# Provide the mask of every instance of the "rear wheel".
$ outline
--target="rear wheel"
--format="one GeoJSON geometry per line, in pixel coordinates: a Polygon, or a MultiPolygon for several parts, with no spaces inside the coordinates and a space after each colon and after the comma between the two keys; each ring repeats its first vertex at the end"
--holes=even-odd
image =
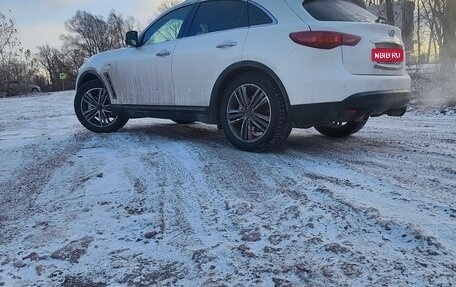
{"type": "Polygon", "coordinates": [[[330,124],[318,126],[315,126],[315,129],[322,134],[329,137],[339,137],[339,138],[348,136],[356,133],[362,129],[367,122],[367,118],[365,121],[359,122],[353,121],[345,122],[335,122],[330,124]]]}
{"type": "Polygon", "coordinates": [[[75,112],[81,124],[89,130],[98,133],[107,133],[116,131],[124,126],[128,122],[128,118],[122,116],[114,115],[112,112],[111,104],[108,92],[100,80],[94,80],[86,83],[80,88],[78,89],[74,103],[75,112]]]}
{"type": "Polygon", "coordinates": [[[220,123],[223,130],[229,141],[236,147],[242,150],[260,152],[278,146],[287,138],[291,131],[291,127],[288,121],[284,96],[274,81],[264,74],[256,72],[249,72],[241,75],[234,79],[225,89],[221,103],[220,112],[220,123]]]}
{"type": "Polygon", "coordinates": [[[36,88],[34,88],[30,91],[33,93],[38,93],[38,89],[36,88]]]}

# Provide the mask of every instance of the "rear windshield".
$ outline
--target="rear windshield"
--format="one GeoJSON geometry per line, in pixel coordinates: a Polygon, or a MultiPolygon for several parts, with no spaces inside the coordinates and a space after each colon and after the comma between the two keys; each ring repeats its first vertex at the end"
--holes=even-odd
{"type": "Polygon", "coordinates": [[[320,21],[337,21],[360,22],[375,22],[378,17],[377,17],[362,7],[355,3],[360,1],[354,0],[308,0],[303,2],[303,6],[311,16],[320,21]]]}

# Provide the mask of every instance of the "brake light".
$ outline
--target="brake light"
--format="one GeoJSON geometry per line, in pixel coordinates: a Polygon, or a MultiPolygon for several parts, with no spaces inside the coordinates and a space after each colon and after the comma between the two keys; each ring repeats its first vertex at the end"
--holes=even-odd
{"type": "Polygon", "coordinates": [[[315,48],[324,49],[332,49],[343,45],[346,46],[353,46],[357,45],[361,41],[361,37],[354,35],[344,33],[325,31],[305,31],[301,32],[290,33],[290,37],[295,43],[306,46],[315,48]]]}

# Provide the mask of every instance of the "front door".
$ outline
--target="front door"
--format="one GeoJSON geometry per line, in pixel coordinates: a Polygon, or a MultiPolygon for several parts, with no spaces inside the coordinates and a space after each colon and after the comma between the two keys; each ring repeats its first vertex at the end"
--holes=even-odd
{"type": "Polygon", "coordinates": [[[192,5],[188,5],[168,13],[158,20],[146,30],[141,40],[142,42],[141,46],[137,48],[131,47],[124,52],[117,61],[117,81],[116,89],[119,95],[119,103],[129,105],[174,106],[174,87],[172,77],[172,58],[176,44],[185,20],[191,9],[192,5]]]}

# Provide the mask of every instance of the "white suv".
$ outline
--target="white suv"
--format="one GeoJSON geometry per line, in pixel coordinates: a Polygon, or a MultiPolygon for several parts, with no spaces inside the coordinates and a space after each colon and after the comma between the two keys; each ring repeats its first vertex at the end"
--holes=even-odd
{"type": "Polygon", "coordinates": [[[287,138],[292,128],[307,128],[314,127],[324,135],[338,137],[347,136],[360,130],[370,116],[390,115],[403,116],[410,97],[410,79],[405,70],[403,42],[398,28],[381,23],[381,19],[368,12],[362,0],[207,0],[203,1],[187,1],[171,9],[159,17],[140,34],[132,30],[125,35],[128,48],[102,53],[91,58],[81,67],[76,86],[75,110],[79,120],[88,129],[95,132],[113,132],[123,127],[130,118],[150,117],[171,119],[178,123],[187,124],[197,121],[219,125],[233,145],[243,150],[260,151],[279,145],[287,138]]]}

